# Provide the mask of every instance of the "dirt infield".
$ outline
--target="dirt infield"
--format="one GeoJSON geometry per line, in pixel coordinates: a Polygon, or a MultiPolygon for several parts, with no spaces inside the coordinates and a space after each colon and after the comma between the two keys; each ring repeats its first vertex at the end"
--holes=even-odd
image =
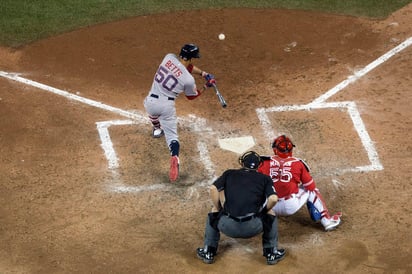
{"type": "Polygon", "coordinates": [[[0,71],[18,73],[23,77],[123,111],[100,107],[0,76],[0,273],[274,273],[412,273],[411,235],[412,121],[412,47],[407,47],[352,83],[325,98],[325,94],[350,76],[356,77],[363,68],[412,36],[412,4],[381,21],[299,11],[246,9],[228,9],[147,16],[85,28],[31,44],[20,49],[0,48],[0,71]],[[262,255],[260,236],[247,240],[234,240],[223,236],[215,265],[206,265],[196,258],[195,249],[202,245],[206,215],[211,206],[206,187],[226,169],[237,167],[238,154],[219,148],[218,139],[252,136],[257,144],[251,148],[262,154],[271,154],[267,125],[260,119],[258,110],[269,110],[281,106],[300,106],[315,102],[317,98],[324,98],[323,103],[350,102],[359,120],[350,119],[345,107],[315,108],[292,111],[268,111],[269,133],[288,133],[297,145],[295,155],[306,160],[330,210],[343,212],[343,224],[335,231],[325,234],[319,224],[312,223],[304,208],[293,217],[279,219],[279,245],[287,249],[286,259],[273,267],[266,265],[262,255]],[[177,100],[181,146],[181,177],[174,185],[168,182],[168,150],[163,139],[152,139],[150,126],[144,115],[143,102],[161,58],[168,52],[177,52],[187,41],[199,44],[202,57],[197,63],[203,69],[214,74],[229,107],[221,108],[214,93],[208,91],[195,101],[189,101],[182,97],[177,100]],[[102,134],[106,128],[119,161],[112,166],[103,149],[102,134]],[[216,38],[222,31],[227,38],[222,42],[216,38]]]}

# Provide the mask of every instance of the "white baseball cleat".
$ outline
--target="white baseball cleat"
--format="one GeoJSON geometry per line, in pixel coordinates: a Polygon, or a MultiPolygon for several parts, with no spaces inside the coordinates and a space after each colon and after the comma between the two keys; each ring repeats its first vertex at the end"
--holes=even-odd
{"type": "Polygon", "coordinates": [[[335,229],[340,225],[341,221],[340,217],[343,215],[341,213],[337,213],[329,218],[325,217],[321,219],[321,222],[324,227],[325,231],[331,231],[335,229]]]}
{"type": "Polygon", "coordinates": [[[164,134],[164,133],[163,129],[159,128],[153,128],[152,135],[155,138],[159,138],[163,136],[164,134]]]}

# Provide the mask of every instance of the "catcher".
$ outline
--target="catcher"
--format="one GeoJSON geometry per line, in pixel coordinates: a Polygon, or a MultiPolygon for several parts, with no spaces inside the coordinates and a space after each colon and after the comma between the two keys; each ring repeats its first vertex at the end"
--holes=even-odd
{"type": "Polygon", "coordinates": [[[258,171],[271,177],[279,199],[273,210],[277,216],[286,216],[293,215],[306,203],[311,219],[316,222],[320,221],[326,231],[330,231],[335,229],[341,224],[341,212],[331,216],[321,195],[310,173],[308,165],[302,160],[292,156],[292,151],[295,146],[288,136],[282,135],[274,139],[271,146],[275,155],[271,156],[262,156],[263,162],[258,171]]]}

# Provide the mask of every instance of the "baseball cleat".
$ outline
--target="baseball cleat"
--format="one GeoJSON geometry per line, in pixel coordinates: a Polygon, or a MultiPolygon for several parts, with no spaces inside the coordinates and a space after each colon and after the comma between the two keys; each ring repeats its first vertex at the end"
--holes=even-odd
{"type": "Polygon", "coordinates": [[[172,156],[170,162],[170,167],[169,180],[173,182],[177,180],[179,173],[179,160],[178,156],[172,156]]]}
{"type": "Polygon", "coordinates": [[[275,250],[267,254],[266,255],[267,264],[269,265],[273,265],[284,259],[286,252],[284,249],[277,249],[279,250],[275,250]]]}
{"type": "Polygon", "coordinates": [[[153,128],[152,135],[155,138],[159,138],[163,136],[164,134],[164,133],[163,129],[159,128],[153,128]]]}
{"type": "Polygon", "coordinates": [[[341,213],[337,213],[329,218],[326,217],[322,218],[321,222],[324,227],[325,231],[331,231],[335,229],[340,225],[341,221],[340,217],[343,215],[341,213]]]}
{"type": "Polygon", "coordinates": [[[197,257],[203,261],[204,263],[208,264],[212,264],[214,261],[215,260],[214,257],[216,254],[215,248],[207,248],[209,249],[201,248],[197,248],[197,257]]]}

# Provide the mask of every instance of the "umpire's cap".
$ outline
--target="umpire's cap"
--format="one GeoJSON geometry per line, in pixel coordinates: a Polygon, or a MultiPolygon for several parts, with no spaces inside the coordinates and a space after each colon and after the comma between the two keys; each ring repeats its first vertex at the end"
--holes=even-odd
{"type": "Polygon", "coordinates": [[[248,151],[239,157],[239,162],[243,168],[257,170],[263,162],[259,154],[253,151],[248,151]]]}
{"type": "Polygon", "coordinates": [[[199,48],[197,45],[193,44],[185,44],[181,49],[180,53],[180,57],[181,57],[186,60],[189,60],[193,58],[200,58],[200,55],[199,48]]]}

